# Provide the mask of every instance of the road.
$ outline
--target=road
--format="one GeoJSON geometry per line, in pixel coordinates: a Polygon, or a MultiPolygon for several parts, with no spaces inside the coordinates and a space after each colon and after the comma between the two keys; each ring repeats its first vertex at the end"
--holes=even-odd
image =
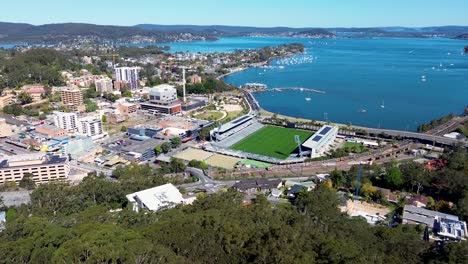
{"type": "Polygon", "coordinates": [[[368,133],[375,134],[380,134],[384,133],[391,136],[398,136],[404,138],[410,139],[423,140],[429,142],[433,142],[442,145],[454,145],[460,143],[467,147],[468,147],[468,142],[466,141],[459,140],[436,135],[431,135],[422,133],[403,131],[383,129],[368,128],[362,127],[358,127],[364,130],[368,133]]]}
{"type": "Polygon", "coordinates": [[[443,135],[451,132],[458,128],[459,126],[468,121],[468,116],[456,116],[447,122],[436,127],[424,133],[429,134],[443,136],[443,135]]]}

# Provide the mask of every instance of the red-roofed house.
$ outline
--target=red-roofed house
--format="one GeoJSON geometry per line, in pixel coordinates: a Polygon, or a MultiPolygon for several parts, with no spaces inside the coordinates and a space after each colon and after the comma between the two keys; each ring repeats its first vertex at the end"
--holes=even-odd
{"type": "Polygon", "coordinates": [[[447,166],[447,161],[445,160],[439,159],[436,159],[428,161],[425,167],[427,170],[436,171],[434,170],[439,170],[447,166]]]}
{"type": "Polygon", "coordinates": [[[33,102],[39,101],[43,98],[41,96],[46,93],[46,92],[43,85],[39,84],[34,84],[30,85],[24,85],[22,88],[22,90],[31,95],[33,99],[33,102]]]}
{"type": "Polygon", "coordinates": [[[428,197],[421,195],[416,195],[408,200],[406,204],[408,205],[412,205],[418,207],[427,207],[428,197]]]}

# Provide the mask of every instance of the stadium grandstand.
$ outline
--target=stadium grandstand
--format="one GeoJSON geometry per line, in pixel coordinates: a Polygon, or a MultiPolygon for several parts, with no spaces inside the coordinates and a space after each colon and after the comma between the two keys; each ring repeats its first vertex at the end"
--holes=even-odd
{"type": "Polygon", "coordinates": [[[316,158],[325,155],[326,151],[328,150],[330,146],[336,138],[339,128],[334,126],[326,125],[322,127],[317,132],[302,144],[302,147],[306,149],[311,151],[310,158],[316,158]]]}
{"type": "Polygon", "coordinates": [[[210,131],[211,138],[214,143],[211,143],[217,147],[223,148],[227,148],[247,137],[262,128],[264,126],[259,122],[251,115],[245,115],[240,117],[218,127],[210,131]]]}

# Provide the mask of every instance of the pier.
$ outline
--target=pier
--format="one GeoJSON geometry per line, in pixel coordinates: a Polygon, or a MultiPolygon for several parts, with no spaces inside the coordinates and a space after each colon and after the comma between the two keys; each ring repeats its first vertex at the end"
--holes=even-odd
{"type": "Polygon", "coordinates": [[[256,86],[250,85],[246,85],[242,87],[244,88],[250,92],[264,92],[273,91],[280,92],[284,91],[289,90],[301,91],[318,93],[325,94],[326,92],[322,90],[308,88],[296,87],[288,87],[272,88],[268,89],[265,84],[265,86],[261,86],[261,84],[257,84],[256,86]]]}

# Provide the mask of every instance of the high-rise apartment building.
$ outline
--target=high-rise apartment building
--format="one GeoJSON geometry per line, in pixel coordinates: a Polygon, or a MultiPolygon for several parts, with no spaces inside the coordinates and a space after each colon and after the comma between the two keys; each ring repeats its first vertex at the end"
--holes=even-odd
{"type": "Polygon", "coordinates": [[[72,111],[79,111],[81,112],[85,110],[83,95],[83,91],[81,89],[77,88],[69,88],[61,91],[61,97],[62,103],[72,111]]]}
{"type": "Polygon", "coordinates": [[[67,131],[75,131],[78,127],[78,117],[77,113],[71,112],[70,113],[54,111],[54,125],[58,127],[67,131]]]}
{"type": "Polygon", "coordinates": [[[119,68],[114,68],[115,77],[116,81],[121,83],[125,83],[127,87],[127,89],[132,91],[138,89],[139,85],[139,72],[140,68],[138,67],[117,67],[119,68]]]}

